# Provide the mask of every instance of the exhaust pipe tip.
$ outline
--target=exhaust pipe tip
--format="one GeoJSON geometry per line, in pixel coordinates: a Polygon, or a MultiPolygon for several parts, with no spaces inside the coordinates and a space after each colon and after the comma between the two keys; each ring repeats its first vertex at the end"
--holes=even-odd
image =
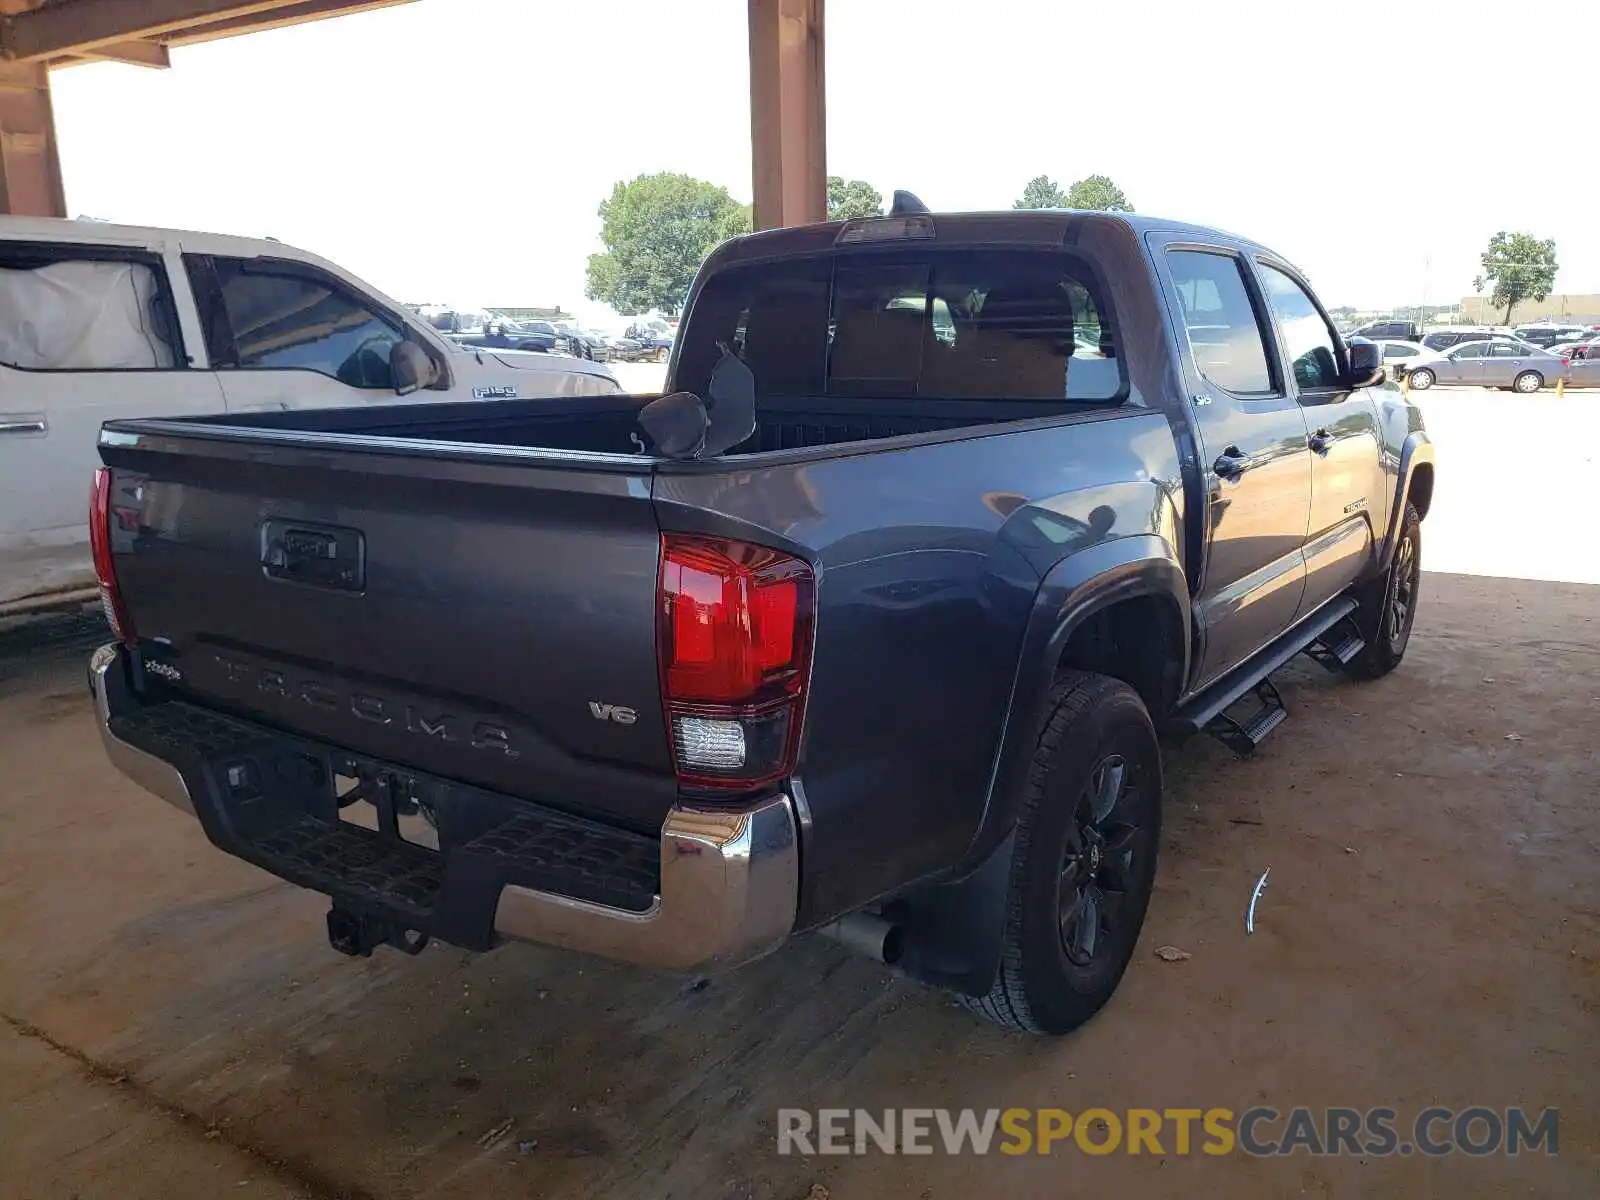
{"type": "Polygon", "coordinates": [[[821,927],[816,931],[844,946],[886,965],[894,965],[902,958],[905,948],[905,933],[903,927],[874,914],[853,913],[821,927]]]}

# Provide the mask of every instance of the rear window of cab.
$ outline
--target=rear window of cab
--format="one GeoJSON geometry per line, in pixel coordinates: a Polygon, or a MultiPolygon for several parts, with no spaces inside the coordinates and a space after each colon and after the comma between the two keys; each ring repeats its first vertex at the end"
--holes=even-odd
{"type": "Polygon", "coordinates": [[[962,400],[1001,399],[1046,402],[1113,402],[1125,397],[1126,384],[1115,320],[1087,263],[1066,251],[925,250],[832,254],[729,267],[708,278],[697,297],[680,341],[677,385],[703,394],[724,348],[740,356],[754,375],[757,397],[857,397],[962,400]]]}

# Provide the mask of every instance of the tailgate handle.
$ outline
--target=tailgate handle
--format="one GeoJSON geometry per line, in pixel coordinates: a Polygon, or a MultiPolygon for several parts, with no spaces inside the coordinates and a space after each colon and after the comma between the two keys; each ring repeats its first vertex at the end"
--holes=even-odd
{"type": "Polygon", "coordinates": [[[279,580],[338,590],[363,591],[365,586],[365,554],[364,535],[357,529],[269,519],[262,526],[262,566],[267,576],[279,580]]]}

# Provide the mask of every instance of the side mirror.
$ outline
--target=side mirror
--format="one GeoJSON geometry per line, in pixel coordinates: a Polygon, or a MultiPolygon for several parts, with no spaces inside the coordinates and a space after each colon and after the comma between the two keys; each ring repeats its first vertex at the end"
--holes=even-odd
{"type": "Polygon", "coordinates": [[[1345,384],[1352,389],[1373,386],[1383,383],[1385,376],[1382,348],[1374,342],[1362,337],[1352,337],[1347,345],[1348,368],[1345,384]]]}
{"type": "Polygon", "coordinates": [[[400,341],[391,348],[389,362],[396,394],[402,397],[432,386],[438,379],[438,365],[421,347],[411,341],[400,341]]]}

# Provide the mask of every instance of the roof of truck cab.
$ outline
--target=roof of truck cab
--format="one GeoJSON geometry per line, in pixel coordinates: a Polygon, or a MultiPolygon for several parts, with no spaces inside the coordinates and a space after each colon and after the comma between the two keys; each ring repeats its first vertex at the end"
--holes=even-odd
{"type": "MultiPolygon", "coordinates": [[[[1089,210],[1040,209],[1036,210],[1004,210],[925,214],[934,221],[935,242],[1036,245],[1064,243],[1073,229],[1088,223],[1121,225],[1137,237],[1150,233],[1173,234],[1196,241],[1222,243],[1287,261],[1283,256],[1248,238],[1213,227],[1145,214],[1089,210]]],[[[873,218],[857,218],[852,221],[835,221],[767,230],[747,235],[723,245],[722,256],[737,259],[789,253],[819,252],[834,245],[842,227],[873,218]]]]}
{"type": "MultiPolygon", "coordinates": [[[[934,222],[937,240],[966,240],[973,234],[1002,235],[1009,230],[1017,241],[1038,241],[1057,231],[1063,239],[1072,227],[1088,222],[1122,224],[1138,235],[1150,232],[1175,233],[1205,240],[1220,240],[1266,251],[1265,247],[1245,237],[1213,227],[1145,214],[1091,210],[1036,209],[957,212],[938,212],[927,214],[934,222]]],[[[778,242],[806,234],[808,241],[826,232],[834,239],[845,225],[873,220],[868,217],[767,230],[747,235],[738,240],[749,243],[778,242]]]]}

